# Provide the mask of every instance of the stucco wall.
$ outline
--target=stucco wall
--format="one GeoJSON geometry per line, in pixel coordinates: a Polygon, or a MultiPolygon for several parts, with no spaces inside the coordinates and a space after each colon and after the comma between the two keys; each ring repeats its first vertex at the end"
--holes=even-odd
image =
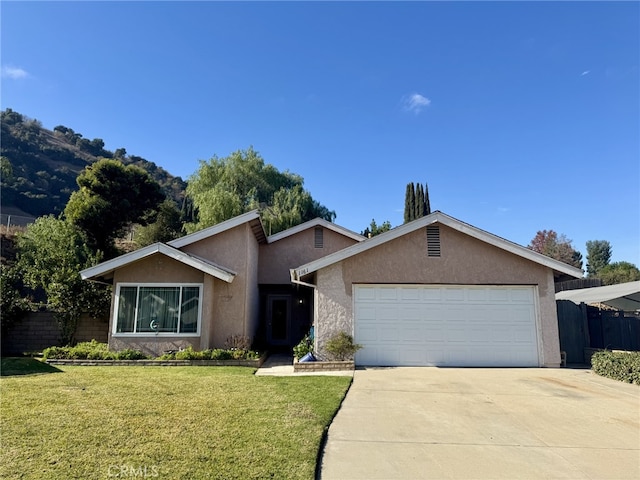
{"type": "Polygon", "coordinates": [[[352,257],[339,263],[316,272],[317,296],[316,322],[317,346],[321,354],[323,344],[328,336],[340,329],[353,333],[353,314],[352,285],[359,283],[470,284],[499,285],[537,285],[539,294],[539,312],[542,347],[541,363],[546,366],[558,366],[560,362],[556,310],[553,275],[550,269],[485,243],[440,224],[441,257],[427,257],[426,229],[421,229],[352,257]]]}
{"type": "Polygon", "coordinates": [[[358,242],[353,239],[327,228],[323,228],[323,248],[315,248],[315,226],[272,243],[260,246],[259,273],[259,284],[290,284],[290,269],[295,268],[334,252],[341,250],[358,242]]]}
{"type": "Polygon", "coordinates": [[[247,285],[246,306],[246,326],[244,332],[250,339],[254,339],[258,329],[260,310],[260,299],[258,282],[259,260],[259,245],[252,234],[247,245],[247,285]]]}
{"type": "Polygon", "coordinates": [[[249,224],[243,224],[234,228],[203,240],[186,246],[182,250],[189,253],[200,256],[236,272],[236,276],[231,284],[217,280],[213,289],[213,295],[205,298],[205,302],[211,301],[211,318],[209,337],[209,348],[224,348],[226,340],[233,335],[246,335],[252,338],[258,319],[258,308],[259,296],[257,290],[256,256],[258,251],[257,242],[249,224]]]}
{"type": "MultiPolygon", "coordinates": [[[[114,350],[121,350],[129,348],[136,349],[153,356],[158,356],[168,350],[177,350],[191,345],[196,349],[202,348],[201,337],[174,337],[162,335],[136,336],[113,336],[113,324],[115,320],[114,307],[118,283],[167,283],[171,284],[184,283],[204,283],[205,274],[162,254],[157,254],[116,270],[114,277],[114,284],[109,325],[109,349],[114,350]]],[[[201,327],[201,336],[205,318],[203,308],[203,315],[201,327]]]]}

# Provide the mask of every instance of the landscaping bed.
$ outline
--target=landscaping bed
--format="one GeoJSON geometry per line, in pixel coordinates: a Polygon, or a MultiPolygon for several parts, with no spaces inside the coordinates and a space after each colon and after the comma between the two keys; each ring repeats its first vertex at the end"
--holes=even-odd
{"type": "Polygon", "coordinates": [[[610,378],[624,382],[636,384],[640,385],[640,352],[614,351],[600,351],[593,354],[591,361],[593,372],[604,377],[610,378]]]}
{"type": "Polygon", "coordinates": [[[243,349],[212,349],[201,351],[196,351],[191,347],[178,351],[168,352],[157,358],[151,358],[137,350],[110,351],[107,344],[94,341],[88,342],[83,342],[73,346],[47,348],[43,352],[43,359],[50,365],[102,366],[241,366],[259,368],[263,363],[266,357],[266,353],[243,349]]]}
{"type": "Polygon", "coordinates": [[[323,361],[301,362],[294,358],[294,372],[308,372],[331,371],[346,371],[355,369],[355,365],[353,360],[349,361],[323,361]]]}
{"type": "Polygon", "coordinates": [[[237,366],[259,368],[264,362],[267,355],[263,354],[259,359],[248,359],[210,360],[182,360],[170,359],[166,360],[156,359],[130,360],[110,360],[88,359],[47,359],[46,363],[53,365],[99,366],[237,366]]]}

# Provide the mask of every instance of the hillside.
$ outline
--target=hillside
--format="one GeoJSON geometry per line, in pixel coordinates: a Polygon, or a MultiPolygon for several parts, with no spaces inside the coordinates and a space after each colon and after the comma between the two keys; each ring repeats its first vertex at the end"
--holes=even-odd
{"type": "Polygon", "coordinates": [[[127,154],[124,148],[118,149],[114,152],[104,149],[104,143],[99,137],[90,141],[66,126],[56,126],[52,131],[42,127],[41,122],[29,118],[10,109],[1,112],[1,128],[0,147],[2,159],[1,204],[0,209],[2,214],[36,217],[49,214],[58,214],[62,212],[72,192],[77,189],[76,178],[80,171],[100,158],[117,158],[127,165],[134,164],[146,170],[161,186],[166,195],[181,205],[187,184],[179,177],[175,177],[162,168],[144,158],[127,154]]]}

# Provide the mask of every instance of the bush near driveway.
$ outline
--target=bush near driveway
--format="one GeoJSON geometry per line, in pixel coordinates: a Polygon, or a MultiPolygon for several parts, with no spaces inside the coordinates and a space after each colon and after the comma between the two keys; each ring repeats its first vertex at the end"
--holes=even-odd
{"type": "Polygon", "coordinates": [[[324,429],[328,426],[350,384],[350,377],[255,377],[253,368],[233,367],[79,367],[63,366],[62,373],[1,378],[0,430],[2,434],[2,448],[0,452],[0,478],[46,479],[95,478],[111,478],[120,472],[119,478],[144,478],[193,479],[313,479],[317,455],[324,429]]]}
{"type": "Polygon", "coordinates": [[[621,381],[640,385],[640,352],[619,352],[604,351],[595,353],[592,357],[592,370],[599,375],[621,381]]]}

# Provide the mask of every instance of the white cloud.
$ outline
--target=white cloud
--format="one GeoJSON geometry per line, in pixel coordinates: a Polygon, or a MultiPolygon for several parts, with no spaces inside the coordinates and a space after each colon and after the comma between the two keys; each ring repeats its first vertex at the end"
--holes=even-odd
{"type": "Polygon", "coordinates": [[[28,72],[21,68],[12,66],[2,66],[1,71],[1,75],[3,78],[20,79],[29,77],[28,72]]]}
{"type": "Polygon", "coordinates": [[[425,108],[431,104],[431,100],[423,95],[417,93],[413,93],[405,96],[402,101],[404,110],[412,112],[417,115],[425,108]]]}
{"type": "Polygon", "coordinates": [[[589,74],[590,74],[590,70],[586,70],[582,72],[581,75],[581,76],[585,76],[589,74]]]}

